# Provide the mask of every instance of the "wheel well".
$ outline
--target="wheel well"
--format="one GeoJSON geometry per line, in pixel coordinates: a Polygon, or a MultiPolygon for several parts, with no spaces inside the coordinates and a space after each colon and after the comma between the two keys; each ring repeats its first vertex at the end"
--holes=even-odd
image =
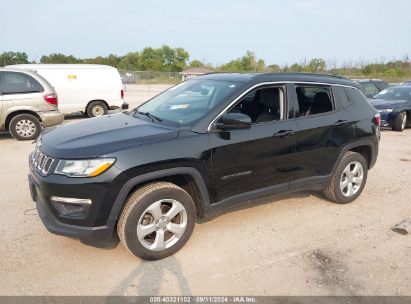
{"type": "Polygon", "coordinates": [[[105,100],[101,100],[97,99],[98,100],[93,100],[89,101],[86,107],[85,112],[86,114],[87,112],[87,110],[90,104],[91,103],[97,101],[103,102],[106,106],[108,110],[109,109],[109,105],[108,104],[105,100]]]}
{"type": "Polygon", "coordinates": [[[9,124],[12,119],[16,116],[20,114],[28,114],[33,116],[37,118],[40,122],[42,121],[40,116],[36,113],[32,111],[26,110],[18,110],[20,111],[16,111],[9,114],[8,115],[6,118],[5,123],[5,129],[8,130],[9,128],[9,124]]]}
{"type": "Polygon", "coordinates": [[[128,194],[127,198],[134,192],[139,188],[147,184],[155,182],[169,182],[181,188],[187,192],[192,198],[195,204],[198,219],[204,217],[204,214],[202,208],[202,198],[200,192],[196,183],[193,177],[187,174],[177,175],[167,176],[162,178],[158,178],[151,180],[146,181],[137,185],[132,188],[128,194]]]}
{"type": "Polygon", "coordinates": [[[360,154],[364,157],[367,162],[368,167],[370,167],[371,159],[371,147],[367,145],[363,146],[361,146],[353,148],[348,151],[351,151],[356,152],[360,154]]]}

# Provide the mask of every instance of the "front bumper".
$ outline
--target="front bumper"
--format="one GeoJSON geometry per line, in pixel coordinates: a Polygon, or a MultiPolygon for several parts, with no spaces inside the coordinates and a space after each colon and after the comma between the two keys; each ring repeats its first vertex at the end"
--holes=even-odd
{"type": "MultiPolygon", "coordinates": [[[[94,224],[99,222],[93,214],[91,214],[85,219],[66,218],[60,215],[50,201],[50,196],[60,193],[63,195],[68,196],[67,189],[77,187],[73,185],[60,185],[46,182],[39,177],[32,170],[28,176],[28,178],[30,191],[32,200],[36,202],[36,207],[41,220],[49,232],[56,234],[81,239],[106,240],[110,239],[112,237],[115,225],[115,220],[105,220],[103,224],[94,224]]],[[[85,195],[91,195],[96,192],[96,189],[91,186],[93,185],[77,185],[85,195]]],[[[98,199],[98,197],[94,196],[94,202],[98,205],[102,203],[104,199],[98,199]]],[[[99,206],[97,206],[96,212],[101,214],[99,206]]],[[[74,196],[78,196],[78,194],[73,193],[74,196]]]]}
{"type": "Polygon", "coordinates": [[[58,111],[59,110],[54,110],[52,111],[40,112],[39,114],[41,118],[43,127],[48,127],[52,126],[57,125],[63,122],[64,118],[64,114],[58,111]]]}

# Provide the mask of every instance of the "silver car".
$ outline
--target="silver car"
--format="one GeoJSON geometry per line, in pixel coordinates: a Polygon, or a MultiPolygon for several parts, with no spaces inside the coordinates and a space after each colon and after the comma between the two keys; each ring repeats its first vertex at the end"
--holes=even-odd
{"type": "Polygon", "coordinates": [[[8,130],[15,139],[22,140],[34,140],[41,132],[42,127],[47,127],[59,124],[64,120],[64,115],[58,111],[58,100],[56,92],[50,84],[42,77],[34,72],[26,70],[8,69],[0,68],[0,130],[8,130]]]}

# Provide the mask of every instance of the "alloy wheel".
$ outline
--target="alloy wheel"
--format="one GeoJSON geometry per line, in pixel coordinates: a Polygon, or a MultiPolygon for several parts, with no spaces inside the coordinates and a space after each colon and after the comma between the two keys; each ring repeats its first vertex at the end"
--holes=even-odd
{"type": "Polygon", "coordinates": [[[34,122],[30,120],[25,119],[18,121],[16,124],[15,131],[16,129],[17,134],[23,137],[29,137],[33,136],[36,132],[37,128],[34,122]]]}
{"type": "Polygon", "coordinates": [[[404,114],[403,117],[401,127],[402,131],[403,130],[405,129],[407,118],[407,114],[404,114]]]}
{"type": "Polygon", "coordinates": [[[179,202],[172,199],[164,199],[155,202],[148,207],[143,213],[140,218],[137,227],[137,233],[138,239],[143,246],[148,249],[154,251],[161,251],[170,248],[180,240],[186,230],[188,218],[186,208],[179,202]]]}
{"type": "Polygon", "coordinates": [[[354,195],[359,191],[361,187],[363,182],[364,172],[363,167],[361,163],[357,161],[353,161],[348,164],[343,171],[341,176],[340,183],[340,189],[343,195],[347,197],[350,197],[354,195]]]}

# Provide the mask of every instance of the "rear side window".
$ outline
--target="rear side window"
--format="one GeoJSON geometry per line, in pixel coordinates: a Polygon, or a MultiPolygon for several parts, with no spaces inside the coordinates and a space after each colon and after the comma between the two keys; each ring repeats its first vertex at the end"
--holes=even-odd
{"type": "Polygon", "coordinates": [[[1,89],[4,94],[19,94],[32,93],[43,92],[44,90],[40,83],[32,77],[26,74],[17,72],[3,72],[1,76],[1,89]]]}
{"type": "Polygon", "coordinates": [[[349,99],[345,90],[343,87],[339,87],[335,86],[334,88],[333,86],[333,92],[334,96],[335,104],[336,109],[341,109],[345,107],[349,104],[349,99]]]}
{"type": "Polygon", "coordinates": [[[329,112],[334,110],[333,100],[330,86],[304,85],[296,85],[296,92],[298,101],[299,109],[299,114],[295,117],[299,117],[313,115],[329,112]]]}
{"type": "Polygon", "coordinates": [[[368,96],[372,96],[376,95],[380,91],[376,85],[372,83],[370,83],[364,82],[366,83],[361,83],[362,86],[365,94],[368,96]]]}
{"type": "Polygon", "coordinates": [[[358,89],[352,88],[344,88],[344,89],[347,94],[350,103],[351,102],[368,102],[366,98],[364,96],[358,89]]]}

